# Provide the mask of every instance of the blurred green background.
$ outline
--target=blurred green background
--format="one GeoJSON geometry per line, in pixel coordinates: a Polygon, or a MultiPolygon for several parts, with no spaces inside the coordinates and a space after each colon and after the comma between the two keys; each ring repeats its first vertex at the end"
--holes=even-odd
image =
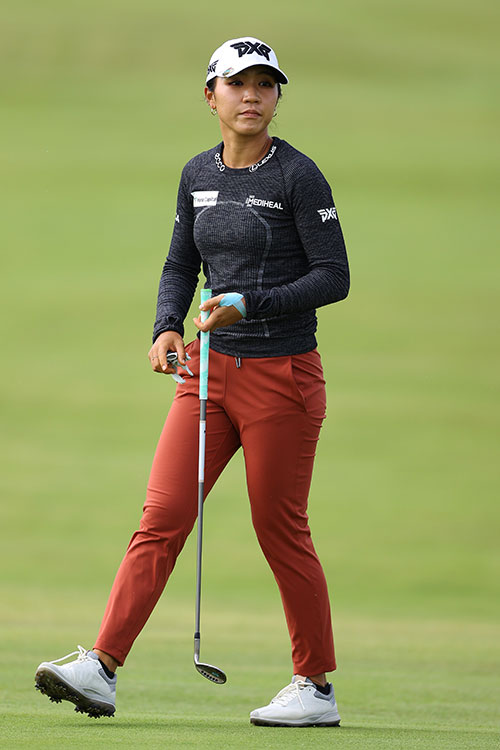
{"type": "Polygon", "coordinates": [[[1,696],[6,747],[55,747],[109,745],[268,747],[341,744],[347,747],[498,747],[500,688],[498,446],[499,424],[498,94],[497,4],[489,0],[413,2],[355,0],[255,3],[221,8],[195,0],[181,5],[158,0],[6,1],[0,11],[0,116],[2,408],[1,479],[1,696]],[[230,683],[220,690],[202,681],[191,667],[195,540],[190,538],[165,594],[120,675],[119,712],[113,722],[95,724],[35,694],[32,677],[37,664],[93,642],[114,573],[139,518],[154,448],[174,391],[173,380],[152,375],[147,360],[159,277],[173,224],[177,183],[184,162],[219,141],[218,125],[203,101],[204,72],[212,51],[226,39],[248,33],[272,44],[290,80],[271,132],[313,157],[331,183],[351,259],[352,289],[348,300],[320,311],[319,342],[327,377],[329,403],[310,499],[311,527],[331,590],[340,670],[334,676],[344,728],[338,733],[264,733],[248,725],[248,711],[268,701],[290,678],[289,646],[277,589],[252,533],[242,462],[237,456],[210,497],[206,517],[202,656],[228,670],[230,683]]]}

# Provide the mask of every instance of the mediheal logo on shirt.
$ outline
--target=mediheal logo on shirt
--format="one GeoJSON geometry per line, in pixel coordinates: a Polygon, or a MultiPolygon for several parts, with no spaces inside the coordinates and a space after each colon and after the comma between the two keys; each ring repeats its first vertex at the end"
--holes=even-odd
{"type": "Polygon", "coordinates": [[[217,204],[217,200],[219,191],[192,191],[193,201],[193,207],[209,206],[213,206],[217,204]]]}
{"type": "Polygon", "coordinates": [[[276,202],[268,200],[256,198],[254,195],[250,195],[245,201],[247,206],[260,206],[268,208],[283,210],[281,202],[276,202]]]}

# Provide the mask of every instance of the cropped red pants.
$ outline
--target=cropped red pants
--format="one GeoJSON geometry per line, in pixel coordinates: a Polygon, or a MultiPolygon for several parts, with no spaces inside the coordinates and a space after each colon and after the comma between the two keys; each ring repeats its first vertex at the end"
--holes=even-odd
{"type": "MultiPolygon", "coordinates": [[[[326,406],[325,389],[320,357],[316,350],[300,355],[239,360],[210,350],[207,414],[205,493],[209,492],[229,460],[241,445],[243,449],[253,524],[262,550],[273,572],[281,594],[291,641],[294,673],[309,676],[331,671],[336,667],[327,587],[323,571],[312,542],[308,523],[307,504],[316,446],[326,406]]],[[[194,377],[186,376],[184,385],[178,385],[154,458],[140,528],[133,535],[114,582],[95,647],[109,654],[122,664],[158,600],[197,517],[199,410],[198,386],[199,342],[188,345],[194,377]]]]}

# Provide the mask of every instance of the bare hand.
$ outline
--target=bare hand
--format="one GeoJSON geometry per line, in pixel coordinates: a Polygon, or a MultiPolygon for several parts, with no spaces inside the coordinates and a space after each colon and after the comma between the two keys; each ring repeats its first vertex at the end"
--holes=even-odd
{"type": "Polygon", "coordinates": [[[149,351],[148,355],[153,371],[158,373],[171,374],[176,373],[176,368],[167,364],[166,356],[168,351],[176,351],[179,364],[184,365],[187,363],[183,340],[179,333],[172,331],[166,331],[159,335],[155,342],[149,351]]]}
{"type": "MultiPolygon", "coordinates": [[[[209,317],[203,324],[200,317],[192,319],[199,330],[204,332],[213,331],[218,328],[227,326],[237,322],[242,319],[242,315],[233,305],[220,307],[218,306],[224,295],[221,294],[206,301],[200,305],[200,310],[204,311],[211,310],[209,317]]],[[[245,305],[244,296],[242,300],[245,305]]]]}

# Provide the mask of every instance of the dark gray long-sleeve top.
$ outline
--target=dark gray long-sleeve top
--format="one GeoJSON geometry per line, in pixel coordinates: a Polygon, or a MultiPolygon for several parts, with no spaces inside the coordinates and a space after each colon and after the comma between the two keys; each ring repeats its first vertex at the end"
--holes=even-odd
{"type": "Polygon", "coordinates": [[[246,298],[247,318],[211,333],[210,347],[222,353],[243,357],[269,357],[304,353],[315,348],[317,323],[315,308],[341,300],[347,296],[349,288],[349,270],[344,241],[330,187],[315,163],[285,141],[275,137],[268,153],[261,161],[249,168],[235,169],[224,166],[222,159],[223,143],[192,158],[183,169],[178,193],[177,210],[171,244],[160,281],[153,341],[163,332],[171,329],[184,336],[183,324],[195,292],[201,265],[214,296],[226,292],[240,292],[246,298]]]}

